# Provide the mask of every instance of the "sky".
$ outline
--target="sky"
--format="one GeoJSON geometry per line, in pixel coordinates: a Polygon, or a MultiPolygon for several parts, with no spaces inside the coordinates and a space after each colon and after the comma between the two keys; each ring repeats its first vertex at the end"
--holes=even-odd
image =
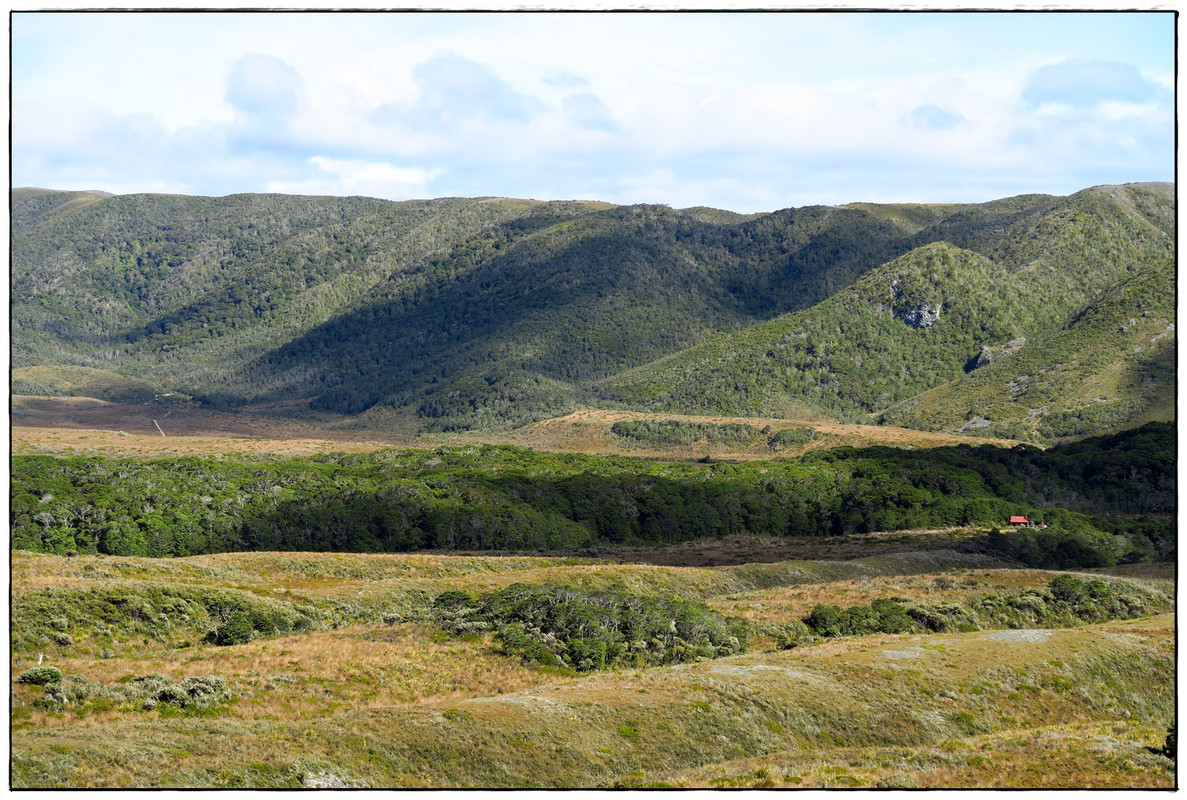
{"type": "Polygon", "coordinates": [[[1174,180],[1174,18],[1172,12],[816,13],[794,12],[600,13],[230,13],[16,13],[11,16],[11,186],[122,193],[156,192],[218,196],[244,192],[369,196],[395,200],[452,196],[491,196],[715,207],[748,213],[805,205],[856,202],[978,202],[1030,192],[1064,195],[1098,184],[1174,180]]]}

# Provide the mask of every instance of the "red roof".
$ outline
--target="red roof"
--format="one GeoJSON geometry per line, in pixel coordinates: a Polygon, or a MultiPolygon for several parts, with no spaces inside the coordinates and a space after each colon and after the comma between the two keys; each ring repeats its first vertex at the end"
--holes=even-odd
{"type": "Polygon", "coordinates": [[[1024,515],[1012,515],[1009,520],[1009,524],[1028,524],[1029,522],[1028,517],[1024,515]]]}

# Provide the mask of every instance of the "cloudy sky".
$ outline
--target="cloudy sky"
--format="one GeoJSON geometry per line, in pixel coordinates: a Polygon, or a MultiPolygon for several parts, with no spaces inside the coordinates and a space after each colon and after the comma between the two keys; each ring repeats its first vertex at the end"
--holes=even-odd
{"type": "Polygon", "coordinates": [[[1171,13],[321,13],[16,13],[12,16],[12,186],[215,195],[249,192],[361,195],[397,199],[449,196],[500,196],[702,205],[748,212],[819,203],[914,201],[977,202],[1027,192],[1066,194],[1095,184],[1174,179],[1174,20],[1171,13]]]}

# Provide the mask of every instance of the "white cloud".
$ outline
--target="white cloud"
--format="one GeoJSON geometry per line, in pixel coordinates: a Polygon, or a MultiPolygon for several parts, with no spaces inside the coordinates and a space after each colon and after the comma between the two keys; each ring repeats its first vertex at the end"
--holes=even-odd
{"type": "Polygon", "coordinates": [[[303,86],[303,80],[298,72],[282,60],[268,55],[254,53],[242,57],[233,64],[227,86],[227,101],[237,110],[248,115],[268,117],[288,117],[295,113],[299,104],[303,86]]]}
{"type": "Polygon", "coordinates": [[[1173,178],[1173,20],[1136,15],[785,14],[567,15],[507,14],[15,15],[13,27],[13,181],[20,184],[97,188],[146,184],[208,194],[248,191],[425,196],[434,192],[706,204],[747,212],[809,202],[893,197],[924,200],[984,200],[1020,191],[1066,192],[1114,179],[1173,178]]]}
{"type": "Polygon", "coordinates": [[[291,181],[271,181],[266,184],[265,192],[322,195],[360,195],[390,199],[403,199],[411,197],[424,197],[429,183],[443,173],[442,169],[429,170],[416,168],[401,168],[388,163],[338,159],[314,155],[308,163],[317,169],[318,173],[306,179],[291,181]]]}

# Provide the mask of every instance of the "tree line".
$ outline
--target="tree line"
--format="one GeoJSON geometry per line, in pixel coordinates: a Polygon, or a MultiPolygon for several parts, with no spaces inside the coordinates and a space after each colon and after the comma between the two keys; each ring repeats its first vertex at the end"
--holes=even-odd
{"type": "Polygon", "coordinates": [[[741,533],[800,536],[819,536],[966,525],[1002,526],[1010,514],[1027,513],[1052,527],[1044,542],[1063,535],[1082,562],[1150,561],[1173,555],[1175,494],[1174,424],[1151,423],[1141,429],[1051,449],[960,446],[917,451],[883,447],[860,449],[841,447],[789,460],[714,464],[667,463],[620,457],[543,453],[505,446],[327,455],[298,458],[174,458],[154,460],[88,457],[16,456],[12,459],[12,548],[25,550],[161,557],[256,550],[375,552],[430,550],[557,550],[636,542],[671,542],[741,533]]]}

